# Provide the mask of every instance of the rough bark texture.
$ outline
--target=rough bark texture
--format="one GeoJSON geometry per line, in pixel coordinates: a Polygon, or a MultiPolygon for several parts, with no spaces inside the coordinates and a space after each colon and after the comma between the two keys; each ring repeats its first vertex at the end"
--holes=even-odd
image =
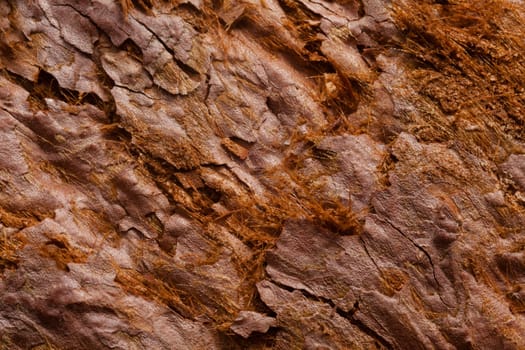
{"type": "Polygon", "coordinates": [[[525,13],[522,1],[509,1],[309,0],[182,0],[178,1],[130,0],[12,0],[0,2],[0,348],[5,349],[427,349],[525,349],[525,89],[525,13]]]}

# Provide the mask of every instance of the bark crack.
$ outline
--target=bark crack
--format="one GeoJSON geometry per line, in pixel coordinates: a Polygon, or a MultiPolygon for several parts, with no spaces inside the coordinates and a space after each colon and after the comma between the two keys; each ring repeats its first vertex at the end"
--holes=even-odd
{"type": "Polygon", "coordinates": [[[440,300],[445,306],[450,307],[443,299],[440,291],[442,287],[437,278],[435,270],[435,266],[431,256],[422,246],[417,243],[400,229],[396,226],[388,219],[380,220],[386,223],[395,230],[408,240],[420,251],[425,255],[428,260],[431,267],[432,271],[433,278],[436,285],[436,291],[440,300]]]}
{"type": "Polygon", "coordinates": [[[376,267],[379,272],[381,272],[381,268],[379,268],[379,267],[369,252],[366,243],[362,237],[360,235],[359,239],[366,253],[369,258],[373,263],[376,267]]]}
{"type": "Polygon", "coordinates": [[[135,90],[127,86],[118,84],[116,84],[113,86],[120,88],[121,88],[135,94],[138,94],[143,95],[143,96],[153,100],[161,100],[160,98],[154,97],[147,94],[143,91],[137,90],[135,90]]]}
{"type": "Polygon", "coordinates": [[[141,25],[158,41],[171,56],[179,68],[190,77],[200,76],[200,73],[198,72],[190,66],[186,64],[179,59],[175,56],[175,52],[171,49],[157,33],[151,29],[144,23],[135,17],[132,18],[141,25]]]}
{"type": "Polygon", "coordinates": [[[356,318],[355,315],[359,310],[359,301],[356,301],[352,310],[350,317],[340,313],[336,308],[336,312],[341,316],[349,320],[349,322],[357,327],[364,333],[368,335],[372,338],[379,342],[384,348],[389,349],[393,349],[393,345],[389,342],[382,336],[377,332],[368,326],[362,321],[356,318]]]}
{"type": "Polygon", "coordinates": [[[51,6],[62,7],[66,7],[70,8],[78,14],[86,19],[101,33],[106,33],[103,29],[98,26],[98,25],[90,16],[83,13],[75,7],[70,4],[54,4],[51,6]]]}
{"type": "Polygon", "coordinates": [[[338,315],[347,320],[361,331],[377,341],[382,346],[387,349],[393,349],[393,346],[383,337],[375,331],[366,325],[360,320],[355,317],[355,313],[359,311],[359,301],[360,297],[356,298],[352,308],[346,311],[334,303],[332,299],[316,295],[304,289],[297,289],[272,279],[272,283],[285,290],[292,293],[296,291],[300,292],[306,299],[316,302],[319,302],[327,305],[337,313],[338,315]]]}

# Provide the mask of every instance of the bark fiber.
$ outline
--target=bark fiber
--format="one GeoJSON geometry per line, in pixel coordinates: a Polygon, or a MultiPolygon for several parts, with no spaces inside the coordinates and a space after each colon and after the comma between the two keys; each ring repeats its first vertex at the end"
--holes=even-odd
{"type": "Polygon", "coordinates": [[[0,0],[0,349],[525,349],[525,5],[522,1],[298,0],[0,0]]]}

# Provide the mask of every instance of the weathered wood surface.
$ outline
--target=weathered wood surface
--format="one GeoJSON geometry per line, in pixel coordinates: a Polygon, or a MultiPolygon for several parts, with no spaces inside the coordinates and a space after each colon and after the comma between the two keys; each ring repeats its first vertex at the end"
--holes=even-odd
{"type": "Polygon", "coordinates": [[[455,349],[525,349],[525,217],[524,10],[522,2],[488,1],[370,1],[280,0],[244,1],[14,0],[0,1],[0,349],[265,349],[455,349]]]}

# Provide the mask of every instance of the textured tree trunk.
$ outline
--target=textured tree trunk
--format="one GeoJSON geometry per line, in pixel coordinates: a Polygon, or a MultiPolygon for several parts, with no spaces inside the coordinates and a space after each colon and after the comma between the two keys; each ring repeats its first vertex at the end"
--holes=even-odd
{"type": "Polygon", "coordinates": [[[120,0],[1,0],[0,5],[0,349],[449,349],[525,349],[525,65],[525,6],[522,1],[308,0],[120,0]]]}

